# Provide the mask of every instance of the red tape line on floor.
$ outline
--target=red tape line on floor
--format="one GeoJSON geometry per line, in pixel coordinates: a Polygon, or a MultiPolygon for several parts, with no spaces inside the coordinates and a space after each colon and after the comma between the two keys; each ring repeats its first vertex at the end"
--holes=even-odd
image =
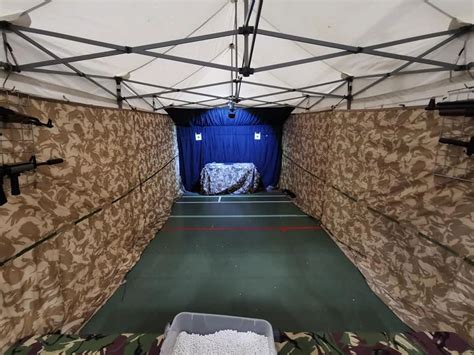
{"type": "Polygon", "coordinates": [[[164,232],[170,232],[193,231],[193,232],[200,231],[216,232],[225,231],[278,231],[282,232],[295,231],[303,231],[322,230],[321,226],[241,226],[227,226],[217,227],[213,226],[195,227],[166,227],[161,230],[164,232]]]}

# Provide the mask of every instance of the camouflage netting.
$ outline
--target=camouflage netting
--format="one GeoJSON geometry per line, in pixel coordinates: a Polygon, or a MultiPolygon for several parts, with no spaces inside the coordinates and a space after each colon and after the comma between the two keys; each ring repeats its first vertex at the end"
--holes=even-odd
{"type": "Polygon", "coordinates": [[[0,348],[24,336],[55,331],[74,332],[108,299],[120,284],[125,274],[137,261],[142,251],[165,221],[170,211],[173,201],[179,194],[177,163],[177,152],[174,124],[167,116],[143,112],[109,109],[37,99],[10,101],[0,92],[0,104],[44,120],[53,119],[54,128],[35,127],[31,138],[31,128],[9,124],[0,130],[2,157],[5,163],[26,162],[34,151],[39,161],[59,157],[66,161],[61,165],[42,166],[20,178],[21,196],[9,195],[9,181],[5,179],[8,203],[0,208],[0,348]]]}
{"type": "MultiPolygon", "coordinates": [[[[403,333],[368,333],[364,332],[314,333],[305,332],[297,333],[281,333],[280,342],[274,342],[279,355],[285,355],[352,354],[388,354],[392,355],[405,354],[428,354],[432,355],[459,354],[472,355],[472,348],[454,333],[407,332],[403,333]]],[[[69,355],[81,353],[94,354],[113,354],[117,355],[128,354],[143,354],[158,355],[164,340],[164,336],[155,334],[127,334],[79,336],[75,335],[52,334],[52,335],[35,336],[21,340],[7,350],[5,355],[21,355],[54,354],[58,353],[69,355]]]]}
{"type": "MultiPolygon", "coordinates": [[[[454,331],[469,340],[474,338],[474,182],[440,179],[433,175],[440,131],[440,118],[436,113],[418,109],[382,109],[359,111],[339,111],[292,115],[285,124],[283,141],[284,153],[280,186],[296,193],[296,204],[310,215],[321,219],[324,226],[345,253],[364,275],[370,287],[399,317],[416,330],[435,330],[454,331]]],[[[464,154],[461,148],[457,154],[464,154]]]]}

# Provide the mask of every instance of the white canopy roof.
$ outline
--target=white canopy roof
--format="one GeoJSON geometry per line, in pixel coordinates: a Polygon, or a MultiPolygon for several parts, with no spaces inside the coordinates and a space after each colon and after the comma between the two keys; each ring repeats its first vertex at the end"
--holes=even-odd
{"type": "MultiPolygon", "coordinates": [[[[250,66],[256,73],[242,79],[239,96],[241,105],[252,106],[278,104],[296,105],[301,109],[319,110],[337,104],[344,108],[348,84],[342,78],[353,77],[353,108],[399,105],[425,104],[431,96],[444,95],[450,90],[473,84],[470,69],[474,55],[473,30],[464,25],[474,23],[474,1],[468,0],[264,0],[250,66]],[[347,52],[330,58],[270,70],[267,66],[341,52],[347,52]],[[443,33],[425,39],[372,49],[367,47],[379,44],[438,32],[443,33]],[[383,78],[382,74],[421,70],[422,72],[383,78]],[[311,39],[329,42],[329,47],[310,43],[311,39]],[[301,88],[327,82],[333,83],[305,89],[301,88]],[[288,39],[278,38],[283,34],[293,35],[288,39]],[[412,58],[434,61],[412,62],[412,58]],[[330,93],[336,97],[322,97],[322,93],[330,93]],[[377,77],[359,78],[372,74],[381,74],[377,77]],[[429,51],[441,41],[439,48],[429,51]],[[374,85],[362,91],[369,83],[374,85]],[[374,55],[373,50],[384,53],[374,55]]],[[[235,36],[231,35],[178,45],[149,49],[147,56],[137,52],[136,47],[146,45],[233,30],[244,25],[244,0],[143,0],[136,1],[114,0],[0,0],[0,18],[16,24],[4,30],[18,66],[9,52],[1,50],[0,61],[14,65],[0,72],[2,82],[8,77],[4,87],[42,96],[116,107],[116,83],[113,77],[119,76],[131,81],[123,81],[121,93],[133,107],[151,109],[152,97],[136,98],[137,95],[161,93],[154,101],[157,108],[171,104],[204,107],[187,103],[206,100],[205,105],[225,105],[237,84],[231,85],[231,71],[199,64],[211,63],[235,67],[235,51],[228,46],[235,41],[235,36]],[[116,50],[112,55],[68,63],[80,73],[91,74],[89,78],[78,76],[71,67],[61,64],[23,67],[27,64],[116,50]],[[36,29],[75,36],[114,45],[108,48],[39,33],[36,29]],[[205,62],[189,63],[163,58],[161,54],[198,61],[205,62]],[[167,88],[184,89],[221,82],[228,83],[176,92],[167,88]],[[69,73],[74,75],[52,74],[51,70],[69,73]]],[[[244,51],[244,35],[237,35],[238,67],[242,66],[244,51]]],[[[260,0],[256,0],[249,25],[255,26],[260,0]]],[[[250,33],[249,40],[251,46],[253,37],[250,33]]]]}

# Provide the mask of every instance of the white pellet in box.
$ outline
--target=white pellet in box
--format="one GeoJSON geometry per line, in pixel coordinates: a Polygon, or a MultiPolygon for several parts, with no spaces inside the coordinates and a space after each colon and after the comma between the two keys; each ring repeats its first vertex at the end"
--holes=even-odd
{"type": "Polygon", "coordinates": [[[240,332],[233,330],[222,330],[215,333],[206,335],[193,334],[189,334],[185,332],[180,332],[173,349],[173,355],[226,355],[272,355],[269,350],[268,341],[268,337],[251,332],[240,332]]]}

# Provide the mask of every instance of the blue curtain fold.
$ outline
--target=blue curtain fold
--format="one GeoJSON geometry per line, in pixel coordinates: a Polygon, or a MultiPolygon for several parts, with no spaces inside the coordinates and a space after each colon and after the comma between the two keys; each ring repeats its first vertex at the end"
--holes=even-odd
{"type": "Polygon", "coordinates": [[[184,187],[189,191],[199,191],[200,185],[200,173],[205,164],[214,162],[221,163],[254,163],[258,170],[264,187],[276,186],[278,182],[281,168],[281,147],[282,125],[291,112],[293,108],[237,109],[235,119],[228,118],[228,109],[220,108],[207,110],[199,109],[182,109],[174,108],[167,111],[176,124],[179,154],[180,172],[184,187]],[[197,142],[194,134],[201,134],[202,140],[197,142]],[[260,141],[254,138],[255,133],[260,133],[260,141]]]}

